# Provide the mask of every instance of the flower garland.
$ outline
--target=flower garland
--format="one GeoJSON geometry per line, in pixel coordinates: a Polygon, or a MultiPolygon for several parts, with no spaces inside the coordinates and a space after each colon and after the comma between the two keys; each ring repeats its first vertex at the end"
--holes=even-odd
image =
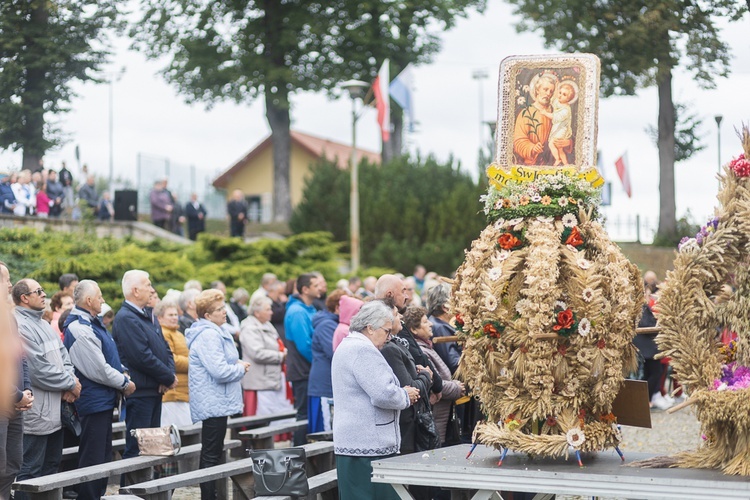
{"type": "Polygon", "coordinates": [[[552,217],[561,217],[567,214],[578,214],[579,208],[593,209],[596,219],[596,208],[601,201],[601,189],[593,187],[588,181],[575,177],[563,172],[554,174],[538,176],[534,182],[528,182],[509,180],[502,189],[491,185],[487,194],[479,198],[484,204],[484,211],[490,222],[502,218],[509,219],[541,216],[552,217]]]}
{"type": "Polygon", "coordinates": [[[746,160],[750,155],[750,130],[744,126],[741,136],[745,153],[725,166],[718,198],[720,204],[715,219],[709,222],[693,240],[682,244],[674,264],[674,270],[667,275],[666,285],[660,293],[659,308],[659,324],[661,331],[656,340],[660,350],[669,356],[678,378],[687,390],[706,439],[701,449],[679,453],[674,456],[644,462],[644,466],[675,466],[689,468],[717,468],[728,474],[750,475],[750,337],[750,318],[747,314],[750,288],[750,271],[748,267],[750,243],[750,166],[746,160]],[[733,275],[737,290],[725,303],[716,304],[710,300],[733,275]],[[725,326],[738,333],[737,341],[727,346],[719,346],[715,339],[716,329],[725,326]]]}

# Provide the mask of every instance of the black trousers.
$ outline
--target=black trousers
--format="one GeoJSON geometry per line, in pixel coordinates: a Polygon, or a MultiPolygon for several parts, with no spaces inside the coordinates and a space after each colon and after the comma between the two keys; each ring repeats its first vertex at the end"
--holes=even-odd
{"type": "MultiPolygon", "coordinates": [[[[296,410],[296,420],[305,420],[308,416],[308,380],[303,380],[299,381],[291,381],[294,399],[294,406],[296,410]]],[[[302,429],[294,432],[293,443],[294,446],[300,446],[306,444],[306,429],[302,429]]]]}
{"type": "Polygon", "coordinates": [[[240,220],[232,218],[230,222],[230,237],[243,237],[244,233],[245,224],[244,220],[240,220]]]}
{"type": "MultiPolygon", "coordinates": [[[[111,462],[112,457],[112,410],[81,416],[81,424],[82,430],[80,438],[78,468],[111,462]]],[[[106,492],[108,477],[84,483],[78,485],[78,500],[99,500],[106,492]]]]}
{"type": "MultiPolygon", "coordinates": [[[[227,416],[210,418],[202,421],[202,435],[201,439],[202,447],[200,457],[199,468],[202,469],[217,465],[222,462],[223,454],[223,445],[227,427],[227,416]]],[[[201,483],[200,487],[201,491],[201,500],[215,500],[217,497],[217,490],[215,481],[201,483]]]]}
{"type": "Polygon", "coordinates": [[[665,366],[661,361],[661,360],[649,359],[645,359],[643,367],[644,374],[643,375],[648,384],[649,394],[649,399],[658,392],[660,392],[661,388],[660,386],[665,366]]]}

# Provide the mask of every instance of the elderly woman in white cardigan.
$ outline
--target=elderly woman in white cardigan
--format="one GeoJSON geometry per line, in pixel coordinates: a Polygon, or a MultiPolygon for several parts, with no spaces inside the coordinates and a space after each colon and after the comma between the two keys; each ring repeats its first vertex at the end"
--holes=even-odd
{"type": "Polygon", "coordinates": [[[392,309],[380,301],[373,301],[365,304],[350,322],[350,333],[341,343],[335,352],[332,362],[333,397],[336,402],[336,417],[333,423],[334,449],[337,459],[339,498],[366,500],[386,500],[399,498],[390,485],[371,482],[371,461],[398,454],[400,449],[399,413],[419,400],[419,392],[416,388],[408,386],[402,388],[392,370],[378,350],[390,339],[394,318],[392,309]]]}
{"type": "Polygon", "coordinates": [[[250,303],[247,318],[242,321],[239,339],[242,347],[243,360],[250,363],[250,367],[242,381],[242,386],[245,393],[245,414],[266,415],[291,410],[292,406],[286,398],[286,382],[283,371],[283,365],[287,352],[280,340],[277,332],[270,321],[272,314],[272,300],[265,296],[258,296],[250,303]],[[252,398],[247,396],[254,392],[257,394],[257,411],[247,411],[252,404],[252,398]]]}

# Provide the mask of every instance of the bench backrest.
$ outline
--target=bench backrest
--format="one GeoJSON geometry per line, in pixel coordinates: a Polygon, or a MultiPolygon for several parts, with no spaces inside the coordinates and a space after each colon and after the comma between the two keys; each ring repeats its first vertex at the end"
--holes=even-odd
{"type": "MultiPolygon", "coordinates": [[[[17,491],[34,492],[48,491],[98,479],[140,470],[200,455],[201,444],[197,444],[184,447],[174,456],[139,456],[73,470],[17,482],[13,486],[17,491]]],[[[224,449],[233,449],[241,446],[241,440],[231,440],[224,443],[224,449]]]]}

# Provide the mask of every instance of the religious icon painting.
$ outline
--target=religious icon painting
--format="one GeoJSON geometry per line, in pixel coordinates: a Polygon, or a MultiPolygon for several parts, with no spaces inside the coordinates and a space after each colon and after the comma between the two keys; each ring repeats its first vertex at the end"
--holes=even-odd
{"type": "Polygon", "coordinates": [[[533,170],[560,169],[581,171],[596,166],[597,111],[600,74],[600,63],[596,56],[588,54],[562,54],[535,56],[512,56],[503,60],[500,66],[499,85],[499,106],[495,164],[499,167],[508,170],[514,167],[527,167],[533,170]]]}

